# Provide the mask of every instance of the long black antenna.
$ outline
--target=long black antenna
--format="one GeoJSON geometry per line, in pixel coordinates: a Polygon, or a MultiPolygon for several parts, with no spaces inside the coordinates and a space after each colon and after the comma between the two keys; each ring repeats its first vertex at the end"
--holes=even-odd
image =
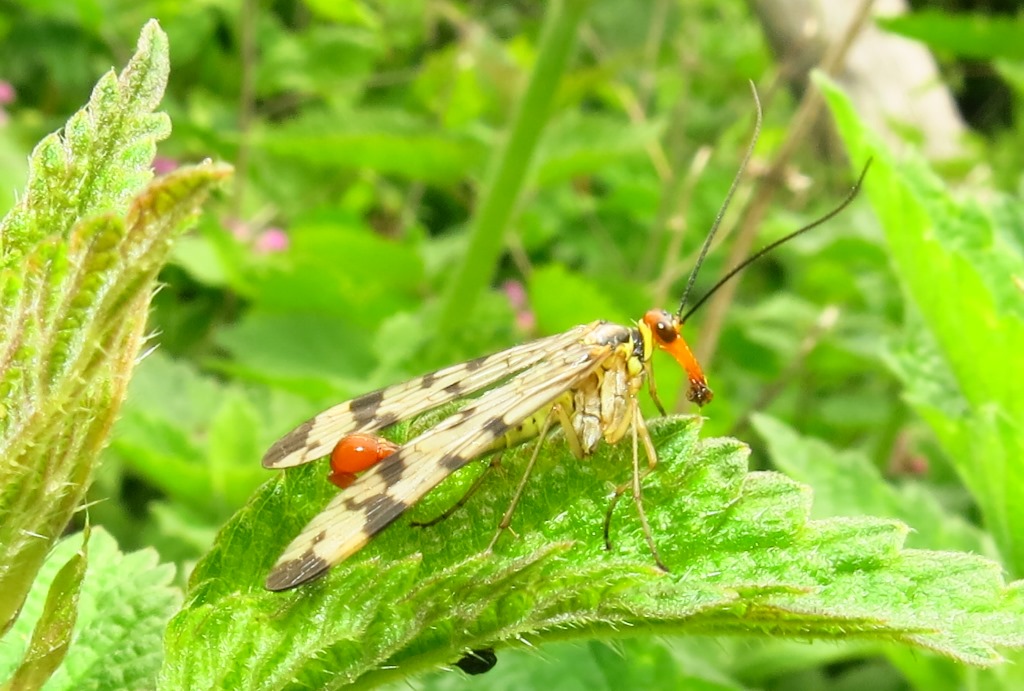
{"type": "Polygon", "coordinates": [[[751,80],[750,85],[756,109],[756,120],[753,134],[743,159],[709,232],[702,246],[683,293],[677,315],[681,315],[685,308],[688,297],[694,285],[698,273],[740,182],[759,138],[762,122],[762,109],[755,85],[751,80]]]}
{"type": "Polygon", "coordinates": [[[718,290],[731,279],[747,267],[779,246],[804,233],[823,224],[833,218],[846,208],[858,194],[873,160],[869,158],[865,164],[856,182],[847,195],[836,207],[818,219],[809,224],[794,231],[762,248],[729,271],[688,310],[680,319],[683,324],[695,312],[718,290]]]}

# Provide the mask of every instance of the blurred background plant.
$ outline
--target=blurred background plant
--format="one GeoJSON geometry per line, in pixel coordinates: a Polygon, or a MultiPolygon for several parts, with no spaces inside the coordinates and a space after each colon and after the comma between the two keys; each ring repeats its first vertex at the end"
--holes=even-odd
{"type": "MultiPolygon", "coordinates": [[[[625,323],[658,302],[671,310],[749,140],[753,115],[748,80],[761,94],[766,118],[752,167],[698,282],[698,293],[728,266],[736,244],[759,246],[819,216],[843,196],[861,159],[847,160],[805,101],[806,67],[829,61],[859,107],[858,94],[902,77],[884,69],[857,72],[851,38],[914,36],[923,74],[934,76],[915,85],[947,100],[949,119],[924,125],[911,103],[890,104],[875,118],[894,148],[926,151],[955,197],[978,199],[984,223],[965,221],[963,244],[983,228],[982,250],[1006,258],[988,277],[1017,276],[997,290],[999,306],[1019,321],[1024,241],[1024,217],[1018,199],[1024,128],[1015,116],[1022,91],[1017,3],[946,6],[881,22],[807,4],[827,33],[817,53],[787,51],[786,24],[767,2],[577,2],[576,46],[548,111],[520,113],[539,129],[539,141],[508,195],[507,225],[488,228],[501,252],[496,261],[467,240],[479,202],[503,191],[490,170],[539,54],[544,4],[420,0],[136,2],[0,2],[0,183],[6,191],[24,187],[26,153],[84,103],[98,75],[129,58],[142,24],[156,16],[170,39],[172,72],[163,105],[174,125],[153,166],[159,174],[212,157],[235,164],[234,186],[175,247],[150,314],[155,350],[139,364],[90,495],[89,522],[110,532],[124,551],[151,546],[185,578],[223,524],[268,477],[257,461],[272,442],[299,421],[335,402],[424,371],[599,318],[625,323]],[[467,265],[490,286],[464,299],[464,312],[453,319],[445,290],[467,265]]],[[[874,514],[899,518],[912,526],[911,547],[974,550],[999,559],[1014,579],[1024,575],[1012,498],[1020,495],[1021,457],[1006,456],[1003,480],[971,481],[965,439],[950,426],[975,413],[957,407],[961,390],[904,275],[886,230],[865,199],[750,269],[734,291],[697,314],[688,329],[717,393],[702,434],[737,436],[752,446],[754,468],[778,467],[815,489],[815,516],[874,514]]],[[[981,672],[879,645],[642,639],[501,653],[488,685],[514,687],[817,688],[1013,688],[1012,671],[981,672]]],[[[1021,444],[1020,429],[997,399],[985,399],[1007,454],[1021,444]]],[[[687,413],[680,374],[661,362],[657,383],[667,406],[687,413]]],[[[1022,359],[990,361],[978,351],[971,354],[1020,390],[1022,359]]],[[[424,688],[460,686],[462,673],[442,673],[421,682],[424,688]]],[[[923,276],[937,293],[968,290],[939,276],[923,276]]],[[[0,197],[3,213],[17,200],[11,193],[0,197]]]]}

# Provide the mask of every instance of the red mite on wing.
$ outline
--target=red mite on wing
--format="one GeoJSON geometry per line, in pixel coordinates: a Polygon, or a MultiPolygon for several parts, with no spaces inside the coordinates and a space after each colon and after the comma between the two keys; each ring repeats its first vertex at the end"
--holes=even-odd
{"type": "Polygon", "coordinates": [[[331,472],[328,479],[341,489],[349,488],[357,478],[357,474],[370,468],[394,453],[399,449],[398,445],[380,436],[369,434],[351,434],[341,439],[331,452],[330,461],[331,472]]]}
{"type": "MultiPolygon", "coordinates": [[[[846,207],[857,193],[867,171],[867,165],[847,198],[827,215],[765,247],[726,274],[687,311],[685,302],[726,205],[705,241],[677,313],[652,308],[635,325],[625,326],[597,321],[369,393],[333,407],[311,418],[275,443],[264,456],[263,466],[279,470],[331,456],[331,481],[344,488],[287,547],[267,577],[266,588],[279,591],[302,585],[358,551],[376,534],[453,472],[482,456],[537,437],[535,447],[512,500],[490,544],[490,549],[507,526],[546,436],[554,424],[563,429],[569,449],[580,459],[592,453],[602,440],[612,445],[629,436],[633,447],[632,481],[618,488],[615,499],[630,490],[654,561],[665,570],[644,512],[641,496],[639,450],[642,446],[650,469],[657,463],[656,451],[639,408],[638,393],[645,386],[664,415],[653,385],[651,357],[655,347],[668,352],[686,372],[689,382],[688,399],[701,406],[714,397],[702,370],[682,336],[682,325],[718,288],[752,262],[786,241],[827,221],[846,207]],[[374,434],[384,428],[464,398],[467,404],[400,447],[374,434]]],[[[750,155],[750,149],[725,200],[728,204],[750,155]]],[[[610,511],[605,522],[606,540],[610,511]]]]}

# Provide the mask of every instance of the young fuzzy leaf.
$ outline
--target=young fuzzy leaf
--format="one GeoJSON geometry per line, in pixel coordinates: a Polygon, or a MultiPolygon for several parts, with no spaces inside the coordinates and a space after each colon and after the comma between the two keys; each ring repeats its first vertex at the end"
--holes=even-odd
{"type": "MultiPolygon", "coordinates": [[[[181,601],[180,591],[170,584],[175,574],[172,566],[158,563],[156,551],[148,550],[127,554],[121,553],[112,537],[101,528],[92,528],[88,549],[89,565],[76,591],[77,618],[69,608],[65,613],[63,635],[72,641],[66,657],[47,684],[48,689],[136,689],[151,688],[162,658],[160,638],[167,620],[181,601]]],[[[83,544],[81,534],[59,542],[40,571],[39,578],[26,601],[23,614],[16,623],[8,639],[13,644],[0,647],[0,678],[18,663],[23,648],[14,642],[26,638],[32,624],[40,615],[48,586],[52,594],[69,568],[60,566],[82,556],[83,544]]],[[[14,684],[14,688],[29,688],[14,684]]]]}
{"type": "Polygon", "coordinates": [[[61,133],[53,133],[42,140],[32,153],[26,194],[0,225],[0,252],[5,266],[44,237],[66,236],[79,219],[107,212],[123,214],[132,198],[152,177],[151,163],[156,151],[156,143],[170,134],[170,123],[165,113],[154,112],[163,94],[169,70],[167,38],[154,20],[143,29],[134,57],[119,76],[111,70],[98,81],[87,106],[71,117],[61,133]]]}
{"type": "Polygon", "coordinates": [[[100,80],[87,107],[71,118],[62,135],[52,134],[33,152],[28,192],[0,225],[3,255],[0,261],[0,399],[4,400],[0,415],[0,632],[10,627],[47,552],[66,526],[85,493],[99,453],[123,399],[127,381],[138,354],[156,273],[165,261],[172,241],[192,220],[212,186],[229,174],[225,166],[208,164],[182,169],[143,188],[157,139],[167,134],[166,116],[153,113],[167,76],[167,39],[153,21],[143,31],[136,54],[120,77],[111,74],[100,80]]]}
{"type": "Polygon", "coordinates": [[[698,420],[683,418],[652,424],[661,462],[643,485],[644,505],[669,574],[656,570],[632,501],[620,501],[612,519],[612,551],[603,549],[602,526],[611,487],[630,476],[630,443],[604,448],[587,462],[576,461],[558,438],[547,441],[508,531],[491,554],[483,552],[503,514],[532,445],[505,452],[502,464],[464,507],[435,527],[415,528],[408,522],[432,518],[458,498],[471,478],[459,473],[323,578],[283,594],[264,591],[263,580],[282,549],[333,493],[324,464],[311,463],[273,478],[222,531],[213,550],[197,567],[191,580],[189,604],[168,626],[162,688],[282,688],[293,684],[330,689],[353,683],[369,686],[452,664],[471,650],[538,644],[550,640],[689,633],[873,639],[930,649],[964,662],[987,666],[1001,659],[993,646],[1024,644],[1024,600],[1019,583],[1007,587],[996,564],[973,555],[903,549],[907,526],[892,520],[868,518],[809,520],[810,491],[778,473],[747,473],[747,448],[732,439],[698,440],[698,420]]]}
{"type": "MultiPolygon", "coordinates": [[[[81,548],[69,557],[50,582],[46,599],[21,663],[10,678],[9,684],[11,688],[39,688],[50,677],[64,659],[71,641],[73,629],[77,618],[80,589],[87,565],[87,551],[90,532],[88,526],[83,532],[81,548]]],[[[45,579],[40,582],[40,589],[45,579]]]]}

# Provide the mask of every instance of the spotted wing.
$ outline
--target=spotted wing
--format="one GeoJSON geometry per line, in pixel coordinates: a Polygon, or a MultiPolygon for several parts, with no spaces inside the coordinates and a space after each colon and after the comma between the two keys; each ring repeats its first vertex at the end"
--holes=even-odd
{"type": "Polygon", "coordinates": [[[265,454],[262,461],[264,467],[275,469],[296,466],[324,457],[343,436],[359,432],[372,432],[431,410],[459,398],[481,390],[534,365],[551,354],[572,347],[595,325],[591,324],[576,327],[564,333],[526,343],[492,355],[445,368],[399,384],[381,389],[337,405],[311,418],[277,441],[265,454]]]}
{"type": "Polygon", "coordinates": [[[365,474],[347,491],[334,498],[326,508],[311,521],[287,548],[268,577],[266,587],[271,590],[282,590],[297,586],[317,576],[362,548],[371,538],[450,474],[483,453],[509,430],[577,385],[597,368],[614,351],[611,346],[581,344],[578,334],[571,343],[560,343],[559,348],[546,354],[547,358],[505,384],[486,393],[473,403],[412,440],[365,474]]]}

